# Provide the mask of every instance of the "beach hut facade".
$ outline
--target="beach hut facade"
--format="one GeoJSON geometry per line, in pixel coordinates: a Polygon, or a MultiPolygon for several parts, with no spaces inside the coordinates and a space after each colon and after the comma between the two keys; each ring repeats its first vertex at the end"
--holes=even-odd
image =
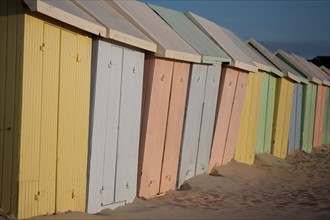
{"type": "Polygon", "coordinates": [[[317,96],[316,91],[317,93],[317,86],[322,82],[317,78],[310,72],[306,71],[306,69],[298,62],[289,55],[280,50],[275,53],[277,57],[288,65],[296,71],[304,75],[308,78],[309,82],[305,85],[303,87],[302,109],[301,142],[301,150],[304,150],[306,152],[311,152],[312,148],[313,136],[314,127],[315,109],[317,96]]]}
{"type": "MultiPolygon", "coordinates": [[[[88,140],[90,85],[90,74],[92,43],[91,35],[74,27],[52,19],[52,7],[43,1],[26,1],[27,6],[32,10],[39,11],[48,11],[50,15],[46,16],[36,12],[30,12],[22,6],[22,1],[1,1],[2,18],[1,33],[1,44],[7,45],[8,51],[1,51],[1,62],[7,62],[0,75],[6,78],[5,94],[1,92],[1,96],[5,97],[4,112],[6,120],[3,126],[8,129],[2,134],[5,141],[1,144],[2,159],[1,176],[1,208],[11,212],[21,218],[66,211],[70,210],[85,211],[86,189],[86,180],[88,145],[88,140]],[[7,25],[12,27],[6,30],[7,25]]],[[[101,35],[105,33],[105,29],[99,24],[80,19],[78,27],[87,23],[90,25],[90,31],[94,31],[101,35]]],[[[61,10],[54,9],[59,18],[65,13],[61,10]]],[[[65,2],[63,6],[70,5],[70,2],[65,2]]]]}
{"type": "Polygon", "coordinates": [[[107,28],[106,39],[94,37],[93,44],[92,71],[91,103],[89,144],[87,199],[86,209],[88,213],[96,213],[105,208],[114,208],[132,202],[136,196],[137,186],[138,155],[139,149],[142,100],[144,63],[145,51],[156,51],[156,45],[146,36],[105,1],[76,1],[75,3],[87,13],[91,15],[107,28]]]}
{"type": "MultiPolygon", "coordinates": [[[[254,90],[254,94],[258,93],[257,90],[261,88],[260,84],[261,84],[262,75],[254,75],[258,70],[258,68],[241,48],[233,38],[233,34],[229,31],[211,22],[192,13],[189,12],[185,15],[190,19],[215,42],[231,56],[232,60],[231,65],[227,65],[223,70],[220,83],[216,122],[214,136],[211,153],[209,167],[209,173],[216,165],[223,165],[229,162],[234,158],[239,131],[240,123],[244,114],[243,106],[245,101],[251,103],[253,83],[258,84],[258,88],[254,90]],[[247,90],[247,85],[250,83],[251,90],[247,90]],[[257,81],[253,81],[256,77],[257,81]]],[[[253,101],[259,102],[261,96],[253,97],[253,101]]]]}
{"type": "Polygon", "coordinates": [[[203,173],[208,170],[209,159],[213,136],[216,109],[222,62],[230,63],[230,58],[210,39],[182,13],[177,11],[160,7],[158,6],[148,5],[160,16],[188,43],[201,55],[203,64],[192,64],[191,73],[191,77],[189,85],[186,107],[184,125],[182,137],[181,150],[179,162],[177,186],[178,188],[188,179],[192,177],[203,173]]]}
{"type": "Polygon", "coordinates": [[[157,50],[155,54],[150,53],[146,54],[145,62],[142,119],[139,157],[138,178],[138,197],[149,198],[158,195],[170,189],[175,189],[178,167],[186,100],[191,66],[190,62],[201,63],[201,56],[154,12],[148,5],[138,2],[113,1],[111,4],[124,16],[128,19],[145,34],[157,44],[157,50]]]}
{"type": "MultiPolygon", "coordinates": [[[[257,133],[260,129],[258,128],[260,120],[262,120],[260,116],[267,114],[272,117],[267,111],[273,112],[273,109],[266,108],[262,108],[265,104],[274,103],[275,91],[269,88],[269,84],[266,84],[268,87],[262,87],[263,77],[282,77],[283,73],[280,71],[271,63],[257,53],[235,35],[227,30],[226,32],[235,43],[252,61],[258,68],[258,72],[254,74],[250,74],[247,91],[244,104],[242,120],[241,120],[238,137],[236,145],[235,160],[245,163],[250,164],[254,163],[254,156],[256,151],[257,137],[262,135],[261,139],[265,140],[266,136],[271,136],[272,128],[267,124],[263,133],[259,134],[257,133]],[[269,90],[273,94],[267,94],[266,98],[270,98],[270,100],[266,99],[261,99],[262,92],[268,92],[269,90]],[[261,110],[266,110],[267,112],[260,112],[261,110]]],[[[275,107],[271,104],[270,107],[275,107]]]]}

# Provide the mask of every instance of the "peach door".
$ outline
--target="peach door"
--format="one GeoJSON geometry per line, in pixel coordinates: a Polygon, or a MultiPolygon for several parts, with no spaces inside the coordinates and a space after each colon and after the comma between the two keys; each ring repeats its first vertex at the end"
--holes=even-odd
{"type": "Polygon", "coordinates": [[[153,57],[149,57],[149,67],[144,70],[147,75],[144,79],[146,86],[144,92],[142,126],[140,144],[138,178],[138,196],[148,198],[159,193],[160,179],[166,130],[171,87],[172,79],[173,62],[168,60],[153,57]]]}
{"type": "Polygon", "coordinates": [[[190,67],[189,63],[179,62],[174,62],[173,76],[168,117],[165,142],[163,159],[162,166],[161,179],[159,192],[162,193],[167,191],[170,189],[175,189],[177,176],[182,133],[186,101],[190,67]]]}
{"type": "Polygon", "coordinates": [[[232,112],[226,143],[226,147],[224,153],[221,166],[231,161],[234,157],[235,152],[235,148],[239,132],[239,129],[242,118],[243,112],[244,100],[246,95],[249,76],[249,75],[251,75],[246,72],[238,72],[238,79],[235,91],[235,94],[233,102],[234,102],[232,112]]]}
{"type": "Polygon", "coordinates": [[[213,142],[211,152],[208,172],[210,173],[215,166],[222,165],[228,162],[233,158],[235,149],[235,145],[238,133],[239,124],[241,116],[245,93],[248,77],[248,72],[238,71],[237,69],[229,67],[225,67],[222,71],[219,90],[217,112],[215,128],[213,142]]]}

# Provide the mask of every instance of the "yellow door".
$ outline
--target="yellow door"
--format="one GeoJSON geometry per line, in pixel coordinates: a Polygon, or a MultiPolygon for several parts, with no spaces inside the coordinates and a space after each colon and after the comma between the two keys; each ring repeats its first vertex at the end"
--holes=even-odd
{"type": "Polygon", "coordinates": [[[18,201],[18,218],[25,218],[38,215],[50,214],[61,211],[73,210],[84,211],[85,205],[86,175],[89,108],[91,38],[64,30],[57,26],[49,24],[38,18],[25,14],[25,22],[22,101],[21,143],[20,150],[19,190],[18,201]]]}
{"type": "Polygon", "coordinates": [[[62,212],[70,210],[75,211],[84,211],[85,207],[86,181],[87,156],[88,146],[88,125],[89,113],[90,59],[91,44],[90,39],[62,29],[61,34],[60,78],[59,109],[58,136],[58,144],[57,179],[56,212],[62,212]]]}

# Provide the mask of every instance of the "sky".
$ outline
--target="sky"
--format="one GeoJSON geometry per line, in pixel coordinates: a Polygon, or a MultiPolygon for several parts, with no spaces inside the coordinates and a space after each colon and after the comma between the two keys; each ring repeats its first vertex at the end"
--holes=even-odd
{"type": "Polygon", "coordinates": [[[273,52],[280,48],[289,53],[294,53],[307,59],[313,58],[316,56],[330,56],[330,0],[254,0],[256,1],[248,0],[140,0],[140,1],[177,10],[183,12],[190,11],[229,29],[244,41],[250,37],[261,43],[268,49],[273,52]]]}

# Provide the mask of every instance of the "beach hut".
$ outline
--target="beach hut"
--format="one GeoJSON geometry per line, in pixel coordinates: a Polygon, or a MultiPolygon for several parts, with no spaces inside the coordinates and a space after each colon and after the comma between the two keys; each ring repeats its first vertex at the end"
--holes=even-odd
{"type": "MultiPolygon", "coordinates": [[[[307,121],[311,115],[307,114],[305,116],[302,115],[303,109],[302,101],[306,98],[304,98],[302,93],[303,87],[307,86],[308,82],[304,75],[294,69],[286,63],[277,57],[256,41],[252,39],[248,39],[247,43],[256,51],[262,55],[271,62],[283,72],[287,76],[295,76],[299,77],[300,83],[295,82],[294,86],[294,90],[293,94],[292,105],[289,134],[288,147],[288,154],[295,150],[299,150],[301,145],[301,136],[303,132],[301,128],[301,124],[302,118],[306,117],[307,121]]],[[[307,99],[309,104],[310,106],[310,93],[307,99]]]]}
{"type": "Polygon", "coordinates": [[[138,153],[139,149],[143,79],[144,59],[145,51],[156,51],[156,45],[146,36],[105,1],[88,1],[84,0],[75,2],[79,7],[99,21],[107,29],[106,38],[94,37],[93,44],[91,103],[90,123],[87,198],[86,212],[95,213],[105,208],[112,208],[132,202],[136,196],[137,186],[138,153]]]}
{"type": "Polygon", "coordinates": [[[175,189],[179,159],[181,140],[189,78],[191,66],[191,62],[201,63],[201,56],[169,26],[146,4],[136,1],[110,1],[115,9],[128,19],[139,29],[157,44],[157,50],[155,54],[151,53],[146,54],[145,65],[145,71],[143,98],[142,123],[139,158],[138,177],[138,196],[148,198],[160,194],[169,189],[175,189]]]}
{"type": "Polygon", "coordinates": [[[309,82],[306,86],[303,87],[302,111],[301,146],[301,150],[304,150],[306,152],[311,152],[312,148],[313,137],[315,113],[315,109],[317,97],[317,86],[323,83],[313,72],[307,70],[302,64],[286,53],[282,50],[278,50],[275,54],[276,56],[298,72],[299,72],[308,78],[309,82]]]}
{"type": "Polygon", "coordinates": [[[219,93],[217,113],[214,135],[211,152],[209,166],[209,173],[216,166],[225,164],[229,162],[234,158],[238,135],[241,121],[249,116],[242,116],[244,112],[248,112],[248,106],[243,111],[243,107],[253,102],[256,104],[260,99],[257,94],[260,90],[260,86],[261,74],[258,74],[258,68],[254,62],[242,50],[236,43],[233,38],[233,34],[228,30],[219,26],[216,24],[190,12],[185,15],[192,21],[207,35],[224,50],[232,59],[232,63],[224,68],[222,72],[219,93]],[[254,90],[253,85],[259,85],[254,90]],[[256,97],[251,98],[253,93],[256,97]]]}
{"type": "Polygon", "coordinates": [[[275,80],[278,78],[283,77],[283,73],[272,64],[253,50],[245,43],[232,33],[227,30],[227,34],[233,41],[253,62],[258,67],[258,71],[252,79],[250,75],[243,111],[243,118],[240,125],[237,143],[236,144],[235,160],[249,164],[253,164],[257,146],[259,150],[261,144],[265,145],[265,139],[268,143],[272,134],[272,122],[274,111],[275,94],[276,84],[275,80]],[[264,107],[269,104],[268,108],[264,107]],[[266,119],[266,114],[268,118],[266,119]]]}
{"type": "Polygon", "coordinates": [[[0,39],[1,49],[0,54],[0,110],[0,141],[0,207],[21,218],[67,211],[84,211],[86,198],[86,182],[90,93],[92,34],[105,36],[107,30],[102,25],[70,1],[34,1],[2,0],[0,8],[1,12],[0,39]]]}
{"type": "Polygon", "coordinates": [[[315,122],[314,126],[313,145],[314,147],[323,145],[322,144],[322,137],[324,132],[323,129],[324,124],[326,121],[326,115],[325,111],[328,111],[328,108],[324,107],[326,106],[326,99],[327,89],[329,88],[330,84],[330,77],[329,77],[325,74],[316,66],[312,63],[308,62],[304,59],[294,54],[290,55],[295,59],[299,61],[308,69],[312,72],[316,74],[322,81],[323,85],[319,85],[317,89],[317,98],[316,105],[315,122]]]}
{"type": "Polygon", "coordinates": [[[221,74],[221,66],[223,62],[229,63],[231,60],[225,52],[220,48],[181,12],[176,11],[153,5],[148,5],[160,16],[184,39],[202,56],[202,64],[192,64],[191,78],[189,83],[188,96],[186,106],[184,125],[181,147],[180,161],[178,171],[178,176],[177,185],[178,189],[184,181],[192,177],[203,173],[207,171],[208,167],[214,129],[214,125],[220,78],[221,74]]]}

